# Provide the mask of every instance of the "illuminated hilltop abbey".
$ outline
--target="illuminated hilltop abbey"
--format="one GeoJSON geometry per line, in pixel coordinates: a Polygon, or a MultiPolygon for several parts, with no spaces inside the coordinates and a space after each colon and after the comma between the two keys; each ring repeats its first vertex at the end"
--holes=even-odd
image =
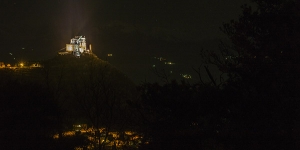
{"type": "Polygon", "coordinates": [[[70,40],[70,44],[66,44],[65,51],[60,51],[59,54],[62,55],[71,54],[79,58],[81,55],[86,54],[91,54],[92,52],[91,44],[89,45],[89,49],[87,49],[86,39],[85,36],[76,36],[70,40]]]}

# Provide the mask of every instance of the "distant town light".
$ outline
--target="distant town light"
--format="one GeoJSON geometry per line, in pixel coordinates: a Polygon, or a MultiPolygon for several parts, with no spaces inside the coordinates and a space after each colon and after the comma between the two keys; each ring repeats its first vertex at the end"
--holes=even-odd
{"type": "Polygon", "coordinates": [[[172,65],[176,63],[170,62],[165,62],[165,64],[172,65]]]}
{"type": "Polygon", "coordinates": [[[166,59],[162,57],[159,58],[160,60],[161,61],[167,60],[166,59]]]}
{"type": "Polygon", "coordinates": [[[187,74],[180,74],[183,78],[187,79],[191,79],[193,77],[191,75],[187,74]]]}
{"type": "Polygon", "coordinates": [[[108,56],[112,56],[112,54],[108,54],[108,56]]]}

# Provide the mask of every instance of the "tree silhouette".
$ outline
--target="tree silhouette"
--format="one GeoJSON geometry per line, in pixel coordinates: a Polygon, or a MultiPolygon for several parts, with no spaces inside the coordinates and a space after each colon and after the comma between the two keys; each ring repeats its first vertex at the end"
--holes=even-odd
{"type": "Polygon", "coordinates": [[[221,43],[220,50],[220,54],[210,52],[203,55],[211,62],[216,64],[222,72],[227,73],[228,79],[224,84],[225,90],[237,91],[233,93],[239,93],[239,100],[234,103],[233,111],[234,117],[231,121],[235,123],[240,128],[236,132],[245,131],[244,142],[257,141],[261,147],[264,146],[269,149],[278,146],[285,149],[284,145],[288,145],[294,149],[296,137],[292,136],[295,130],[299,130],[296,124],[299,117],[299,93],[297,90],[300,85],[299,75],[300,65],[299,59],[300,53],[300,30],[299,26],[300,20],[299,1],[291,0],[253,0],[257,5],[257,9],[253,11],[251,7],[246,5],[242,6],[243,13],[238,20],[225,23],[221,29],[227,34],[233,45],[226,45],[221,43]],[[246,136],[253,137],[245,140],[246,136]],[[271,136],[261,136],[267,134],[271,136]],[[268,142],[263,143],[263,140],[268,142]],[[253,136],[255,134],[260,136],[253,136]],[[285,138],[289,140],[282,140],[285,138]]]}
{"type": "Polygon", "coordinates": [[[232,21],[229,23],[224,24],[222,29],[229,37],[233,44],[231,48],[223,49],[221,51],[227,51],[227,58],[221,67],[225,64],[229,73],[233,73],[241,77],[246,84],[259,83],[259,85],[253,85],[257,88],[260,87],[261,89],[272,88],[276,87],[274,90],[286,91],[286,87],[284,85],[295,88],[297,83],[299,86],[299,81],[295,75],[299,69],[299,44],[300,30],[298,27],[300,18],[298,6],[300,2],[296,1],[287,0],[267,1],[255,0],[258,8],[254,12],[250,6],[243,6],[243,14],[238,21],[232,21]]]}
{"type": "Polygon", "coordinates": [[[132,116],[132,112],[129,104],[133,102],[136,96],[135,90],[135,86],[124,76],[114,68],[107,63],[103,63],[96,59],[95,59],[88,62],[85,66],[84,72],[78,72],[73,75],[77,75],[77,80],[73,84],[74,99],[79,105],[80,110],[89,121],[92,125],[96,133],[95,137],[98,140],[94,143],[100,143],[99,146],[94,145],[100,149],[104,149],[108,141],[115,140],[111,138],[109,140],[109,133],[113,131],[124,132],[125,130],[132,129],[133,120],[132,116]]]}

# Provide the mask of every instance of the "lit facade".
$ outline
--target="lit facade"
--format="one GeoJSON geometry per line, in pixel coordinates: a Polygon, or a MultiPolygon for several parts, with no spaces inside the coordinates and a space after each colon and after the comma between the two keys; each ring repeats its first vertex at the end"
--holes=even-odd
{"type": "Polygon", "coordinates": [[[66,44],[65,51],[60,51],[59,54],[62,55],[66,55],[71,54],[77,57],[79,57],[83,54],[90,54],[92,52],[91,49],[91,44],[89,47],[89,49],[88,49],[85,36],[75,36],[75,37],[71,39],[69,44],[66,44]]]}

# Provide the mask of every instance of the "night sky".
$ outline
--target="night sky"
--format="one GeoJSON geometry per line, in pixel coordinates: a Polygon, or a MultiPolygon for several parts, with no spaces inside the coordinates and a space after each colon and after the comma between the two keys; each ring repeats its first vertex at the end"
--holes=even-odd
{"type": "Polygon", "coordinates": [[[0,29],[1,39],[0,61],[13,63],[14,62],[30,60],[42,60],[52,58],[62,48],[76,35],[85,35],[88,44],[92,44],[94,53],[101,59],[107,60],[127,75],[137,83],[144,80],[148,80],[152,64],[159,63],[153,57],[163,57],[170,61],[175,63],[173,69],[177,69],[176,74],[183,73],[193,74],[192,67],[198,67],[200,64],[199,50],[202,48],[216,50],[218,40],[225,40],[226,36],[219,30],[223,22],[228,22],[232,19],[237,19],[241,12],[240,6],[250,1],[248,0],[187,0],[183,1],[163,0],[55,0],[1,0],[0,5],[0,29]],[[114,54],[111,58],[106,56],[110,53],[114,54]]]}

